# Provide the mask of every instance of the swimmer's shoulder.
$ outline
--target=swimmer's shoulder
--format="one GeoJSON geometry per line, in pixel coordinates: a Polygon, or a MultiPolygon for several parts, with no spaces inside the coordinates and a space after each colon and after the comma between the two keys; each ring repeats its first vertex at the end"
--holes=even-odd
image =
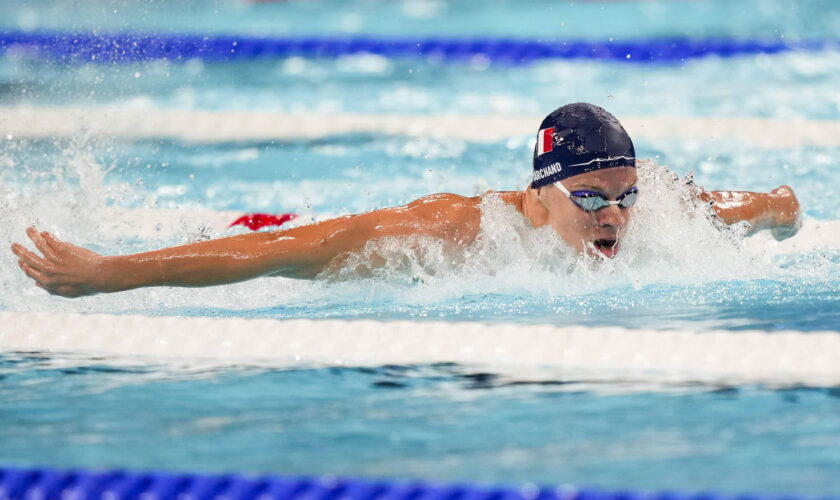
{"type": "Polygon", "coordinates": [[[451,193],[438,193],[420,198],[405,206],[411,213],[426,229],[427,234],[433,235],[460,244],[464,244],[473,241],[479,232],[481,215],[480,208],[480,197],[467,197],[451,193]]]}
{"type": "Polygon", "coordinates": [[[480,197],[467,197],[451,193],[437,193],[420,198],[404,206],[413,212],[416,216],[433,220],[448,219],[454,220],[469,219],[480,217],[480,197]]]}
{"type": "Polygon", "coordinates": [[[406,207],[420,212],[427,212],[431,215],[438,216],[445,214],[467,218],[480,218],[480,204],[484,196],[493,195],[500,197],[502,201],[515,207],[518,211],[522,212],[523,196],[522,191],[488,191],[482,195],[470,197],[449,193],[439,193],[426,196],[409,203],[406,207]]]}
{"type": "Polygon", "coordinates": [[[504,202],[513,206],[521,213],[523,212],[524,196],[523,191],[499,191],[493,193],[498,195],[504,202]]]}
{"type": "Polygon", "coordinates": [[[461,243],[466,243],[474,240],[480,230],[482,198],[490,194],[494,194],[500,197],[504,202],[512,205],[521,212],[522,202],[522,193],[518,191],[504,191],[500,192],[489,192],[480,196],[468,197],[451,193],[441,193],[425,196],[414,201],[405,206],[419,219],[439,236],[449,240],[461,243]]]}
{"type": "Polygon", "coordinates": [[[428,204],[438,204],[445,205],[450,204],[456,206],[468,206],[472,208],[477,208],[484,196],[492,195],[499,196],[504,202],[518,207],[522,204],[523,196],[522,191],[488,191],[483,194],[478,196],[468,197],[451,193],[439,193],[425,196],[410,203],[408,206],[416,206],[428,204]]]}

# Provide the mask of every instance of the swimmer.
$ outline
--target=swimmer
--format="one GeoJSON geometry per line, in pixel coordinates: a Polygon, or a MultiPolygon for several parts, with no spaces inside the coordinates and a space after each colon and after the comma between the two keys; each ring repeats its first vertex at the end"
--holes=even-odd
{"type": "MultiPolygon", "coordinates": [[[[368,241],[379,238],[418,235],[436,238],[456,250],[474,243],[480,231],[480,197],[466,197],[453,194],[432,194],[400,207],[385,208],[280,231],[251,233],[131,255],[105,256],[61,240],[50,233],[28,228],[27,233],[41,256],[16,243],[11,246],[23,272],[48,293],[69,298],[155,286],[199,287],[228,284],[265,276],[313,278],[343,257],[362,249],[368,241]]],[[[574,251],[612,258],[618,254],[637,198],[644,195],[637,187],[635,151],[631,139],[615,117],[600,107],[584,103],[564,105],[547,116],[540,126],[533,161],[533,180],[524,190],[497,193],[504,202],[514,207],[533,227],[550,226],[574,251]]],[[[799,226],[799,204],[791,188],[783,186],[768,193],[734,192],[701,192],[698,199],[710,204],[717,217],[726,224],[748,222],[753,231],[770,229],[779,240],[794,235],[799,226]]]]}

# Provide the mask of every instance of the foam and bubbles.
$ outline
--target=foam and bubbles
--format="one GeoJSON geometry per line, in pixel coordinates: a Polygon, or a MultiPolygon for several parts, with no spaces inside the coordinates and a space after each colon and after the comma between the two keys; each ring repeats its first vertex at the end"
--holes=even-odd
{"type": "Polygon", "coordinates": [[[444,298],[455,300],[466,295],[491,293],[516,296],[549,297],[587,294],[614,288],[638,288],[653,284],[686,285],[725,280],[746,280],[778,275],[780,269],[764,256],[744,251],[742,243],[746,227],[725,228],[711,216],[711,210],[696,200],[697,187],[687,178],[681,179],[664,167],[648,162],[639,169],[639,186],[642,193],[620,252],[615,259],[576,254],[550,227],[535,228],[514,208],[492,192],[482,197],[481,231],[476,241],[461,254],[453,255],[436,240],[428,238],[386,238],[369,243],[338,275],[346,280],[360,270],[379,282],[413,284],[402,293],[413,302],[435,302],[444,298]],[[371,270],[365,264],[378,260],[382,266],[371,270]]]}

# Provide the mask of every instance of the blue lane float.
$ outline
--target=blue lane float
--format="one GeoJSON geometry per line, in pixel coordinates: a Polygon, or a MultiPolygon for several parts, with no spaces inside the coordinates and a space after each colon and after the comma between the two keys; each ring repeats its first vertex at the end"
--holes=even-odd
{"type": "Polygon", "coordinates": [[[807,51],[840,49],[840,40],[820,40],[789,42],[780,39],[772,40],[706,39],[675,38],[635,41],[557,41],[479,38],[470,39],[448,38],[426,38],[408,39],[365,37],[287,37],[267,38],[236,36],[200,36],[190,35],[6,32],[0,34],[0,51],[30,58],[42,58],[69,63],[113,63],[158,60],[183,61],[193,59],[212,61],[230,61],[294,57],[329,58],[362,53],[374,54],[392,58],[422,58],[449,61],[471,61],[477,59],[500,64],[523,64],[545,59],[587,59],[647,63],[674,63],[707,56],[729,57],[760,54],[773,54],[794,50],[807,51]]]}
{"type": "Polygon", "coordinates": [[[207,475],[154,472],[140,473],[117,470],[107,471],[63,470],[39,468],[0,468],[0,500],[106,499],[113,500],[337,500],[744,500],[797,500],[795,496],[769,497],[754,495],[727,496],[707,492],[695,494],[680,494],[671,492],[647,493],[623,490],[612,492],[588,488],[558,487],[527,485],[519,488],[507,487],[494,488],[460,484],[452,485],[434,484],[417,481],[397,481],[324,477],[253,477],[238,475],[207,475]]]}

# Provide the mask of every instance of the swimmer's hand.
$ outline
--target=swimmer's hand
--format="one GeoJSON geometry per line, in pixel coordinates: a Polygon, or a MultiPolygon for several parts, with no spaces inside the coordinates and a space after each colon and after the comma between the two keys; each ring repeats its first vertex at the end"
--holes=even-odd
{"type": "Polygon", "coordinates": [[[772,212],[770,224],[771,233],[775,239],[780,241],[788,238],[796,234],[801,227],[801,209],[798,201],[792,189],[788,186],[782,186],[771,191],[770,195],[773,201],[771,202],[772,212]]]}
{"type": "Polygon", "coordinates": [[[727,224],[734,224],[740,222],[748,222],[750,229],[749,234],[764,230],[770,230],[772,235],[779,241],[795,235],[801,226],[801,210],[798,200],[789,186],[781,186],[768,193],[761,193],[737,191],[713,191],[700,193],[699,197],[702,201],[711,203],[711,207],[720,219],[727,224]]]}
{"type": "Polygon", "coordinates": [[[19,266],[27,276],[35,281],[35,285],[54,295],[73,298],[109,291],[107,287],[107,280],[103,272],[104,257],[92,251],[60,240],[48,232],[39,232],[31,227],[26,230],[27,234],[43,257],[27,249],[23,245],[16,243],[11,246],[12,251],[19,259],[19,266]]]}

